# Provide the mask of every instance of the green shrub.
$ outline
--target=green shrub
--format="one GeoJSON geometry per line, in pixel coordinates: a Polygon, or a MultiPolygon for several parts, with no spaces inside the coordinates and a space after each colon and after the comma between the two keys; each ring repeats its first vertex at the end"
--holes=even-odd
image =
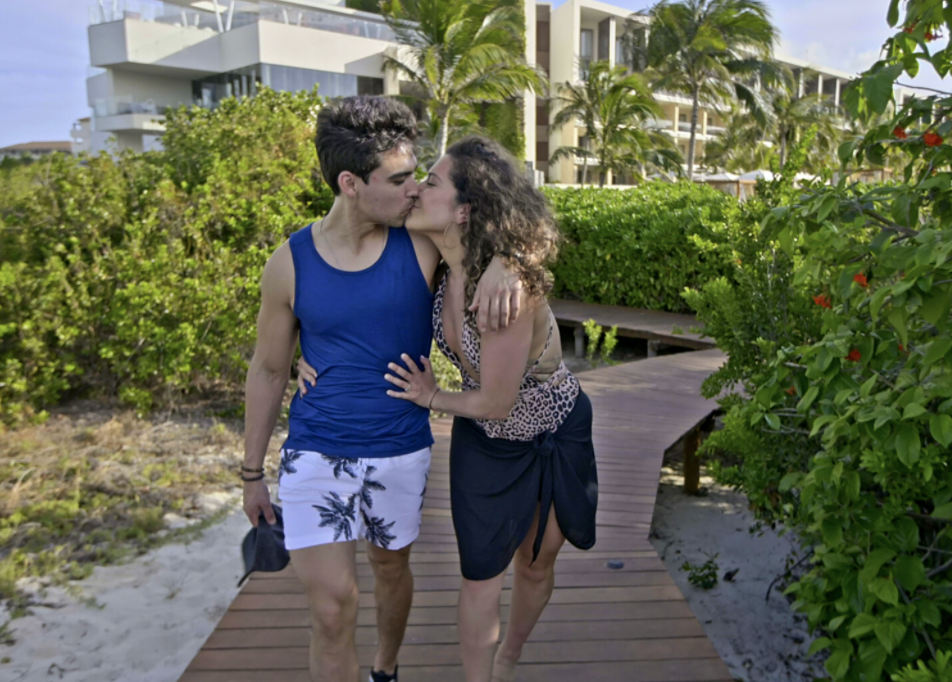
{"type": "MultiPolygon", "coordinates": [[[[949,679],[949,653],[952,649],[952,477],[950,454],[952,439],[952,146],[944,142],[952,132],[952,97],[928,97],[907,102],[886,121],[839,148],[844,167],[880,163],[889,148],[903,159],[903,182],[883,185],[852,184],[846,175],[836,184],[815,184],[796,191],[781,181],[764,187],[764,203],[751,205],[746,228],[752,236],[748,260],[733,284],[719,280],[686,295],[711,335],[731,354],[730,363],[704,387],[710,396],[725,388],[740,388],[722,402],[728,411],[724,428],[708,444],[732,451],[740,462],[717,473],[746,492],[761,517],[795,529],[811,560],[806,573],[787,589],[817,637],[809,651],[828,651],[825,667],[832,680],[926,682],[949,679]]],[[[845,95],[853,116],[886,114],[894,82],[903,72],[914,73],[920,60],[930,61],[941,74],[949,72],[950,55],[922,50],[926,32],[945,22],[941,10],[926,3],[907,3],[905,27],[886,43],[886,59],[864,74],[845,95]]],[[[898,21],[899,2],[891,2],[890,24],[898,21]]],[[[783,175],[792,176],[795,166],[787,165],[783,175]]]]}
{"type": "Polygon", "coordinates": [[[673,184],[653,182],[634,189],[562,188],[549,187],[544,190],[555,212],[566,239],[554,268],[556,296],[576,298],[588,302],[681,312],[688,310],[680,291],[730,273],[733,260],[729,222],[737,210],[737,200],[709,187],[685,182],[673,184]]]}
{"type": "Polygon", "coordinates": [[[224,101],[215,111],[182,108],[168,113],[164,152],[75,159],[58,155],[10,172],[0,187],[0,425],[42,418],[44,408],[69,395],[116,396],[145,410],[155,401],[166,405],[177,396],[217,385],[234,385],[242,378],[253,343],[260,273],[268,256],[289,234],[327,210],[333,197],[317,180],[319,169],[311,137],[320,100],[315,93],[280,93],[264,90],[254,99],[224,101]]]}

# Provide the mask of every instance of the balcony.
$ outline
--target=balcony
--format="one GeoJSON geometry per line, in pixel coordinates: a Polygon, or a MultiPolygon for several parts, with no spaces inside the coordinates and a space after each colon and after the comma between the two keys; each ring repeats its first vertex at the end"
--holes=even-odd
{"type": "MultiPolygon", "coordinates": [[[[102,2],[98,5],[90,8],[90,26],[126,20],[132,20],[216,33],[223,33],[245,26],[263,21],[327,31],[394,43],[396,37],[383,20],[366,13],[333,6],[321,10],[299,8],[268,2],[254,2],[218,3],[217,10],[198,9],[154,0],[122,0],[108,5],[102,2]]],[[[216,7],[215,1],[201,4],[207,6],[216,7]]]]}
{"type": "Polygon", "coordinates": [[[137,100],[130,96],[107,97],[94,100],[93,107],[95,114],[94,121],[94,128],[96,132],[114,132],[137,131],[145,133],[162,133],[165,129],[163,121],[167,107],[157,106],[153,100],[137,100]]]}

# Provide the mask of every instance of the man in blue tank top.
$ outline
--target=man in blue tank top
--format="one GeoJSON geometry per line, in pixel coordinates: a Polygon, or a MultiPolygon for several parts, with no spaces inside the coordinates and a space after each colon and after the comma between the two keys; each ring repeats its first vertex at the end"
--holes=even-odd
{"type": "MultiPolygon", "coordinates": [[[[262,466],[289,379],[290,366],[299,340],[304,359],[320,374],[314,388],[293,398],[279,473],[279,495],[283,505],[286,541],[295,571],[305,586],[312,622],[310,669],[314,682],[357,682],[359,673],[355,641],[358,598],[355,541],[364,537],[375,579],[378,643],[370,682],[389,682],[397,679],[397,659],[412,601],[413,581],[409,566],[410,545],[419,533],[432,441],[427,410],[387,396],[386,365],[405,351],[426,356],[430,350],[432,291],[440,254],[431,241],[392,225],[402,225],[417,195],[414,116],[406,106],[391,98],[355,97],[326,104],[319,114],[316,144],[322,172],[336,199],[326,217],[293,234],[271,257],[263,272],[256,348],[247,376],[244,481],[244,510],[254,526],[262,514],[270,524],[275,519],[262,466]]],[[[518,314],[519,284],[495,259],[477,290],[481,318],[494,328],[518,314]]]]}

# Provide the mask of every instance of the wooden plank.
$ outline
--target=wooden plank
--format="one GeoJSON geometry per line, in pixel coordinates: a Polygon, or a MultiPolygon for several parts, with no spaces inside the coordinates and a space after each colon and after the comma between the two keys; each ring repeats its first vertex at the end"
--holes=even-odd
{"type": "MultiPolygon", "coordinates": [[[[587,372],[579,377],[595,408],[594,434],[600,477],[597,543],[586,552],[567,545],[556,563],[556,589],[528,644],[517,677],[522,681],[597,682],[622,679],[633,682],[725,682],[732,679],[647,538],[658,488],[658,473],[665,449],[705,420],[716,405],[698,396],[699,383],[724,360],[718,351],[696,351],[587,372]]],[[[185,682],[308,682],[307,655],[310,616],[300,584],[290,567],[278,574],[255,575],[245,586],[181,679],[185,682]]],[[[461,678],[455,607],[460,578],[458,556],[450,511],[448,453],[450,420],[438,420],[432,424],[436,441],[420,537],[414,545],[411,561],[415,576],[415,594],[405,643],[401,651],[401,677],[422,682],[461,678]]],[[[376,644],[373,572],[361,547],[358,556],[359,601],[357,639],[364,678],[376,644]]],[[[508,623],[512,579],[507,576],[501,598],[501,621],[508,623]]],[[[672,320],[652,314],[641,319],[658,336],[672,320]]]]}

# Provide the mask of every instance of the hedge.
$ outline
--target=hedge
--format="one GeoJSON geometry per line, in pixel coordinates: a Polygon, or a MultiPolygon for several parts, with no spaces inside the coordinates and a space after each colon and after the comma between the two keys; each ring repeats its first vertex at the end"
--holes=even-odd
{"type": "Polygon", "coordinates": [[[553,271],[555,278],[554,295],[589,302],[677,312],[690,311],[680,292],[732,272],[733,255],[730,222],[737,210],[737,201],[730,196],[706,186],[683,182],[675,184],[652,182],[633,189],[547,187],[544,191],[557,215],[565,240],[553,271]]]}

